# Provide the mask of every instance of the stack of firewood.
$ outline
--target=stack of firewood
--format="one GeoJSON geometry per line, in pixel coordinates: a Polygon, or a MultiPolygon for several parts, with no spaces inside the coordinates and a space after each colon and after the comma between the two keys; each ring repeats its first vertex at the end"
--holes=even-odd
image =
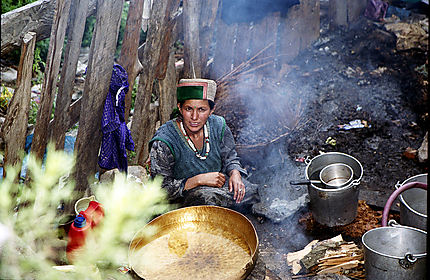
{"type": "Polygon", "coordinates": [[[307,276],[335,273],[356,279],[365,279],[363,250],[358,247],[354,242],[347,242],[342,239],[341,234],[331,239],[320,241],[315,240],[310,243],[301,251],[289,253],[287,256],[288,265],[291,265],[291,271],[293,275],[293,279],[295,279],[307,276]]]}
{"type": "Polygon", "coordinates": [[[346,242],[341,244],[334,250],[327,250],[324,257],[318,260],[318,263],[316,269],[316,273],[319,274],[333,273],[342,274],[355,278],[364,279],[363,260],[363,251],[353,242],[346,242]]]}

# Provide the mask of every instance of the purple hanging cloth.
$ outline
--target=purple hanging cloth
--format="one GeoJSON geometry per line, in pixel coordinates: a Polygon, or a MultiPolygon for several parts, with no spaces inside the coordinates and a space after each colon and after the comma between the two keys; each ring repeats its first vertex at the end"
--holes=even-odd
{"type": "Polygon", "coordinates": [[[134,152],[134,144],[129,130],[125,122],[124,116],[125,108],[125,94],[129,91],[128,75],[125,69],[118,64],[114,64],[112,74],[109,90],[105,102],[101,124],[102,126],[102,140],[98,163],[101,168],[106,169],[112,169],[117,168],[121,171],[127,172],[128,163],[127,162],[127,154],[126,149],[134,152]]]}
{"type": "Polygon", "coordinates": [[[368,0],[366,8],[364,14],[366,17],[372,20],[381,21],[385,18],[386,12],[388,8],[389,4],[388,3],[381,0],[368,0]]]}

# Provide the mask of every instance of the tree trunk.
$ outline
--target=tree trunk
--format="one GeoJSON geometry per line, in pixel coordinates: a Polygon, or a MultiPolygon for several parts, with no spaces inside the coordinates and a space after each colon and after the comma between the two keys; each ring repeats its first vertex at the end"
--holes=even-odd
{"type": "Polygon", "coordinates": [[[120,57],[119,60],[119,64],[127,71],[128,75],[129,90],[125,98],[125,117],[126,123],[128,120],[131,106],[132,96],[132,92],[136,77],[142,71],[143,67],[140,62],[138,58],[138,52],[140,33],[142,20],[143,4],[144,0],[131,0],[130,4],[124,34],[120,57]]]}
{"type": "MultiPolygon", "coordinates": [[[[24,150],[27,128],[31,96],[31,88],[32,68],[34,55],[35,39],[36,33],[32,32],[28,32],[23,38],[20,61],[18,70],[17,87],[11,100],[7,112],[6,118],[1,128],[1,134],[6,144],[5,147],[5,151],[4,166],[16,166],[20,171],[21,167],[21,162],[20,153],[24,150]]],[[[3,179],[6,175],[6,170],[4,167],[3,172],[3,179]]]]}
{"type": "Polygon", "coordinates": [[[169,57],[169,63],[168,61],[166,76],[164,80],[159,81],[159,90],[160,94],[159,99],[159,111],[160,121],[162,125],[169,120],[173,109],[176,107],[176,88],[177,80],[176,73],[174,51],[172,47],[169,57]]]}
{"type": "Polygon", "coordinates": [[[87,69],[87,75],[85,83],[79,122],[79,128],[75,148],[77,159],[73,176],[76,182],[75,188],[79,193],[83,194],[89,185],[89,180],[94,181],[94,175],[97,169],[97,162],[101,138],[101,120],[105,101],[109,87],[112,73],[115,52],[123,4],[123,0],[98,0],[96,22],[90,49],[89,61],[87,69]]]}
{"type": "Polygon", "coordinates": [[[131,129],[131,134],[135,144],[136,156],[132,161],[132,164],[144,164],[148,155],[148,143],[154,132],[155,127],[151,127],[153,122],[155,111],[151,111],[150,106],[154,80],[156,76],[154,69],[157,69],[161,56],[166,54],[161,53],[163,43],[170,46],[173,42],[166,42],[165,37],[167,27],[168,28],[171,15],[176,11],[179,5],[179,0],[171,0],[167,1],[154,1],[150,22],[142,60],[143,70],[139,77],[139,85],[138,92],[136,97],[134,114],[131,129]]]}
{"type": "Polygon", "coordinates": [[[80,48],[83,36],[86,18],[85,17],[88,7],[89,0],[77,0],[72,4],[72,8],[70,14],[71,18],[67,37],[69,38],[67,43],[64,57],[64,61],[61,73],[61,78],[59,84],[54,118],[52,126],[52,135],[51,139],[55,141],[57,150],[64,148],[65,137],[65,133],[69,127],[70,118],[69,115],[69,110],[73,92],[73,88],[76,75],[76,70],[80,52],[80,48]]]}
{"type": "MultiPolygon", "coordinates": [[[[55,13],[56,1],[54,0],[40,0],[8,12],[1,15],[1,29],[2,33],[1,40],[1,56],[11,51],[20,47],[23,38],[27,32],[31,31],[36,33],[36,42],[50,37],[51,29],[55,13]]],[[[86,17],[90,16],[95,12],[96,0],[90,0],[88,10],[87,8],[86,17]]]]}
{"type": "Polygon", "coordinates": [[[69,14],[71,0],[58,0],[51,36],[46,65],[41,101],[36,120],[35,130],[32,143],[31,153],[35,155],[38,159],[42,159],[47,145],[48,135],[48,127],[51,115],[53,103],[57,88],[57,82],[61,60],[61,56],[63,48],[65,35],[69,14]]]}
{"type": "Polygon", "coordinates": [[[184,39],[184,78],[201,78],[202,72],[202,64],[200,56],[201,51],[200,38],[199,39],[200,32],[199,28],[200,18],[200,0],[183,0],[183,9],[184,39]]]}
{"type": "Polygon", "coordinates": [[[201,5],[200,22],[200,32],[199,37],[201,49],[200,50],[200,61],[202,68],[201,77],[207,78],[209,74],[209,70],[207,66],[208,58],[211,45],[213,39],[214,29],[214,24],[219,6],[219,0],[204,0],[201,5]]]}

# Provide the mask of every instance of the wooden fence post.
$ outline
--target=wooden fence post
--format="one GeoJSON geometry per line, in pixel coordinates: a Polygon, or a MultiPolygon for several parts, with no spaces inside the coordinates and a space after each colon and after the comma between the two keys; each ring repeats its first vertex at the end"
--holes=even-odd
{"type": "Polygon", "coordinates": [[[76,183],[75,189],[80,193],[84,193],[88,186],[90,181],[94,181],[94,176],[97,169],[97,163],[99,150],[101,139],[101,120],[105,101],[109,87],[112,73],[115,52],[123,4],[123,0],[98,0],[96,21],[90,49],[89,60],[80,114],[79,127],[75,148],[77,159],[73,176],[76,183]]]}
{"type": "MultiPolygon", "coordinates": [[[[34,54],[34,50],[36,38],[36,33],[32,32],[28,32],[23,38],[20,61],[18,70],[17,87],[8,107],[6,118],[1,128],[1,134],[6,144],[5,147],[5,151],[4,166],[15,166],[20,169],[21,169],[20,153],[24,150],[27,129],[31,95],[31,87],[32,69],[34,54]]],[[[7,176],[5,167],[3,170],[3,177],[7,176]]]]}
{"type": "Polygon", "coordinates": [[[170,46],[172,43],[171,36],[167,38],[165,33],[169,34],[168,29],[172,28],[171,17],[179,5],[179,0],[170,0],[168,1],[156,1],[154,2],[146,41],[142,60],[143,70],[139,77],[139,83],[138,92],[136,97],[134,114],[131,129],[132,138],[135,144],[136,156],[132,161],[133,164],[138,164],[143,165],[148,155],[148,143],[153,135],[155,127],[153,124],[155,119],[154,114],[159,110],[151,110],[150,105],[153,87],[153,83],[157,73],[162,73],[154,70],[159,68],[160,60],[168,61],[170,46]],[[164,50],[168,50],[166,54],[164,50]]]}
{"type": "Polygon", "coordinates": [[[200,61],[202,69],[201,77],[206,78],[209,76],[209,68],[207,65],[210,47],[212,42],[214,38],[213,34],[214,32],[214,24],[219,6],[219,0],[203,0],[201,5],[200,22],[200,31],[199,35],[200,47],[200,61]]]}
{"type": "Polygon", "coordinates": [[[69,14],[71,0],[58,0],[54,20],[53,27],[51,31],[51,36],[46,64],[41,100],[37,115],[35,129],[32,144],[31,151],[38,159],[42,159],[47,145],[48,135],[48,127],[51,115],[53,103],[57,88],[57,82],[65,35],[69,14]]]}
{"type": "Polygon", "coordinates": [[[65,52],[63,66],[61,72],[61,77],[58,88],[55,113],[53,122],[52,135],[51,139],[56,142],[55,146],[57,150],[64,148],[65,137],[65,133],[69,126],[70,119],[69,114],[71,100],[72,98],[74,82],[76,77],[76,72],[84,30],[85,28],[86,14],[90,0],[76,0],[72,5],[70,13],[70,24],[68,30],[68,39],[65,52]]]}
{"type": "Polygon", "coordinates": [[[199,0],[183,0],[183,9],[184,39],[184,78],[201,78],[202,70],[202,62],[200,58],[201,49],[199,34],[200,14],[200,10],[201,6],[199,0]]]}
{"type": "Polygon", "coordinates": [[[125,119],[127,123],[128,121],[131,106],[132,96],[132,92],[136,77],[142,71],[143,67],[140,62],[138,58],[138,52],[140,33],[142,20],[143,4],[144,0],[131,0],[130,3],[124,34],[119,63],[127,72],[128,76],[129,90],[125,97],[125,119]]]}

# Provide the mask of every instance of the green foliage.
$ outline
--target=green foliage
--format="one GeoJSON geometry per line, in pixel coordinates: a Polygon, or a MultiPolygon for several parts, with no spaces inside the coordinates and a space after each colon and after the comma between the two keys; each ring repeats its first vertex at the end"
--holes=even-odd
{"type": "Polygon", "coordinates": [[[58,238],[57,225],[60,218],[57,208],[62,202],[73,202],[80,198],[74,191],[74,182],[68,179],[75,162],[74,157],[62,151],[55,151],[54,146],[49,144],[44,168],[31,154],[28,161],[28,171],[33,179],[26,186],[13,181],[19,169],[7,166],[7,175],[0,184],[0,229],[2,238],[0,240],[0,279],[129,279],[128,275],[122,275],[117,271],[119,267],[127,263],[128,245],[137,231],[143,228],[146,223],[154,216],[169,210],[169,206],[165,202],[165,192],[160,188],[161,180],[148,180],[142,184],[132,180],[128,180],[124,173],[116,175],[114,182],[91,186],[97,199],[103,206],[105,211],[103,221],[90,231],[86,239],[86,243],[73,264],[73,271],[64,272],[53,266],[66,263],[65,252],[66,241],[58,238]]]}
{"type": "Polygon", "coordinates": [[[120,26],[118,36],[117,44],[116,48],[115,57],[117,59],[119,57],[123,41],[125,27],[128,14],[129,6],[129,2],[127,1],[125,1],[123,6],[123,10],[122,10],[120,26]]]}
{"type": "Polygon", "coordinates": [[[132,96],[131,103],[131,109],[134,109],[136,96],[137,94],[139,81],[137,77],[135,81],[136,82],[134,82],[132,91],[131,92],[132,96]]]}
{"type": "Polygon", "coordinates": [[[85,26],[81,47],[88,47],[91,45],[91,41],[95,23],[96,23],[96,16],[94,15],[90,15],[86,20],[85,26]]]}
{"type": "Polygon", "coordinates": [[[38,1],[36,0],[2,0],[1,3],[1,14],[11,11],[18,8],[26,5],[33,2],[38,1]]]}
{"type": "Polygon", "coordinates": [[[35,100],[31,100],[30,103],[30,107],[29,114],[28,123],[31,124],[35,125],[37,116],[37,112],[39,107],[37,102],[35,100]]]}
{"type": "MultiPolygon", "coordinates": [[[[32,80],[32,85],[40,84],[43,82],[44,74],[44,70],[46,66],[46,54],[44,54],[45,50],[45,40],[44,40],[37,43],[35,49],[34,53],[33,68],[33,74],[36,78],[32,80]],[[42,57],[43,53],[44,55],[44,60],[42,57]]],[[[48,48],[49,46],[49,40],[48,42],[48,48]]],[[[46,48],[46,52],[47,54],[47,49],[46,48]]]]}
{"type": "Polygon", "coordinates": [[[0,112],[4,113],[5,114],[10,101],[13,95],[14,94],[10,91],[8,89],[4,84],[2,84],[2,88],[0,96],[0,112]]]}

